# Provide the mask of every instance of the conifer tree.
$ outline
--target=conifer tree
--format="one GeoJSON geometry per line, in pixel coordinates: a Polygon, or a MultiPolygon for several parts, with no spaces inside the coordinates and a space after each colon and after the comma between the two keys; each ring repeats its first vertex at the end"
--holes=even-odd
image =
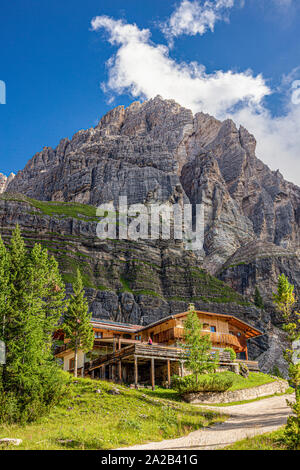
{"type": "MultiPolygon", "coordinates": [[[[8,306],[7,305],[9,298],[9,260],[7,251],[2,239],[0,235],[0,312],[5,310],[8,306]]],[[[0,332],[2,332],[2,336],[4,334],[6,319],[4,314],[2,320],[2,324],[0,326],[0,332]]]]}
{"type": "Polygon", "coordinates": [[[184,357],[186,368],[196,374],[196,379],[198,383],[198,377],[201,373],[214,371],[218,361],[218,357],[213,358],[211,354],[212,345],[209,334],[203,334],[203,326],[200,321],[196,312],[193,304],[190,304],[189,309],[189,313],[184,323],[184,339],[185,343],[182,346],[184,350],[184,357]]]}
{"type": "Polygon", "coordinates": [[[69,345],[74,351],[74,376],[77,377],[77,373],[78,353],[81,349],[84,353],[89,351],[93,348],[94,338],[93,330],[91,326],[91,313],[89,313],[88,304],[87,300],[84,295],[84,291],[82,277],[79,269],[77,269],[77,273],[76,280],[73,286],[74,293],[71,296],[69,306],[64,318],[63,328],[66,336],[70,341],[69,345]]]}
{"type": "Polygon", "coordinates": [[[6,343],[6,363],[3,368],[2,381],[2,388],[6,394],[14,394],[20,406],[19,410],[23,418],[27,412],[26,419],[32,419],[42,411],[49,404],[60,388],[59,369],[54,360],[52,349],[52,335],[67,307],[64,285],[58,270],[57,264],[39,244],[35,244],[31,250],[27,250],[18,225],[13,232],[10,244],[6,249],[1,239],[0,243],[0,313],[0,339],[6,343]]]}
{"type": "Polygon", "coordinates": [[[293,311],[296,301],[294,290],[294,286],[290,284],[288,279],[283,273],[278,280],[277,292],[273,294],[273,299],[284,320],[283,329],[287,334],[288,347],[284,353],[284,357],[289,366],[289,377],[291,385],[295,388],[295,402],[286,401],[293,411],[293,416],[289,416],[284,433],[285,440],[288,446],[292,450],[300,450],[300,357],[299,350],[295,351],[294,346],[295,342],[300,340],[300,324],[299,313],[293,311]],[[295,316],[295,320],[293,319],[293,315],[295,316]]]}

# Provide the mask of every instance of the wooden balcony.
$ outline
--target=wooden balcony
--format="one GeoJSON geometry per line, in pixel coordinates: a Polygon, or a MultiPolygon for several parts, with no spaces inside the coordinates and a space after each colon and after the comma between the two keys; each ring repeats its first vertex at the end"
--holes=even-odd
{"type": "MultiPolygon", "coordinates": [[[[213,332],[209,332],[211,341],[212,341],[213,345],[216,344],[223,345],[231,347],[235,347],[239,349],[243,347],[239,340],[235,335],[223,333],[213,332]]],[[[205,334],[205,332],[202,333],[205,334]]]]}
{"type": "MultiPolygon", "coordinates": [[[[239,349],[243,349],[245,345],[243,343],[242,338],[240,339],[236,336],[231,334],[214,332],[203,330],[202,333],[204,335],[209,334],[213,345],[219,345],[237,348],[239,349]]],[[[176,327],[161,332],[153,336],[154,343],[160,343],[158,344],[167,343],[170,341],[183,341],[183,332],[184,332],[183,328],[176,328],[176,327]]]]}
{"type": "MultiPolygon", "coordinates": [[[[133,356],[146,359],[154,358],[159,360],[160,359],[174,361],[183,361],[184,350],[182,348],[159,345],[155,344],[151,345],[142,342],[126,347],[109,354],[99,356],[98,358],[85,364],[85,369],[92,370],[102,366],[118,362],[119,361],[132,361],[133,356]]],[[[232,362],[230,358],[230,353],[222,351],[219,355],[220,362],[228,363],[232,362]]]]}

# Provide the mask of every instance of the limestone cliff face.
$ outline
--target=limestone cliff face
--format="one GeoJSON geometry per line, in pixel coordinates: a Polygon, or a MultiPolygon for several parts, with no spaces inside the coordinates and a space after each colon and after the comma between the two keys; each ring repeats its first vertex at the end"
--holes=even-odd
{"type": "Polygon", "coordinates": [[[8,178],[5,174],[0,173],[0,194],[1,194],[6,191],[7,188],[11,181],[14,179],[15,175],[12,173],[11,173],[8,178]]]}
{"type": "Polygon", "coordinates": [[[77,267],[80,267],[90,307],[94,317],[145,325],[171,314],[184,312],[192,300],[199,310],[233,314],[252,324],[268,334],[251,342],[250,352],[253,360],[270,349],[273,329],[270,314],[259,310],[243,296],[218,279],[210,275],[199,266],[199,261],[194,253],[183,249],[182,244],[167,241],[137,242],[122,240],[100,240],[96,238],[96,221],[94,215],[90,213],[88,206],[69,205],[69,210],[74,209],[72,216],[63,214],[64,205],[57,203],[42,203],[21,195],[6,193],[0,197],[0,232],[4,241],[8,243],[13,228],[19,223],[28,248],[37,242],[46,247],[58,261],[69,291],[74,281],[77,267]]]}
{"type": "Polygon", "coordinates": [[[256,238],[251,221],[244,215],[237,202],[231,197],[224,179],[220,171],[218,163],[211,152],[203,153],[193,159],[182,168],[181,178],[181,182],[187,196],[192,204],[204,204],[205,226],[205,242],[204,247],[206,255],[203,262],[203,267],[212,273],[216,272],[217,268],[223,265],[224,259],[228,259],[228,253],[235,253],[240,246],[245,245],[256,238]]]}
{"type": "MultiPolygon", "coordinates": [[[[222,122],[204,113],[193,114],[172,100],[163,100],[160,96],[142,103],[134,102],[127,108],[120,106],[107,113],[95,128],[78,131],[71,140],[63,139],[55,149],[46,147],[32,158],[25,167],[9,183],[0,175],[0,192],[6,190],[6,195],[18,193],[42,201],[76,202],[96,206],[105,202],[118,201],[119,196],[127,196],[129,204],[158,202],[203,204],[205,209],[205,226],[204,255],[198,256],[184,251],[182,245],[172,242],[158,245],[148,242],[138,244],[133,259],[160,266],[154,281],[139,287],[139,269],[129,254],[132,248],[128,245],[122,248],[126,254],[116,251],[122,244],[102,244],[95,238],[95,226],[90,220],[86,226],[83,221],[52,218],[46,220],[37,214],[26,217],[26,227],[34,226],[37,233],[45,229],[48,233],[80,230],[80,235],[89,233],[87,247],[78,243],[77,250],[91,250],[97,262],[89,260],[91,287],[90,300],[96,315],[111,315],[136,322],[149,322],[172,311],[182,311],[188,298],[194,298],[199,307],[214,310],[221,306],[223,312],[236,309],[226,295],[211,303],[210,292],[215,293],[219,287],[195,282],[199,279],[191,267],[200,267],[213,274],[251,301],[256,285],[261,290],[267,307],[264,313],[246,310],[253,320],[265,316],[263,322],[270,333],[263,347],[256,351],[256,356],[269,347],[268,341],[281,335],[270,331],[278,322],[270,299],[279,274],[284,271],[294,283],[300,297],[299,253],[300,247],[300,188],[284,180],[280,173],[271,171],[256,155],[256,140],[243,126],[238,129],[230,119],[222,122]],[[146,299],[137,291],[152,292],[146,299]],[[114,277],[114,282],[107,284],[110,275],[114,277]],[[181,278],[174,282],[178,272],[181,278]],[[129,280],[134,281],[130,288],[129,280]]],[[[16,219],[11,210],[12,201],[4,201],[2,228],[9,222],[4,213],[9,210],[11,221],[16,219]]],[[[265,365],[271,360],[265,357],[265,365]]]]}
{"type": "Polygon", "coordinates": [[[71,140],[63,139],[55,150],[46,146],[41,153],[36,154],[8,185],[7,191],[21,193],[37,199],[53,201],[76,201],[96,206],[104,202],[117,201],[120,195],[126,195],[129,203],[178,201],[198,203],[203,201],[207,210],[206,219],[205,248],[207,257],[205,265],[210,272],[216,273],[219,269],[235,251],[253,240],[260,240],[290,249],[297,249],[300,245],[300,188],[285,181],[279,172],[273,172],[255,156],[256,139],[242,126],[239,130],[231,120],[221,122],[208,115],[201,113],[195,114],[171,100],[164,100],[159,96],[143,103],[134,102],[127,108],[120,106],[107,113],[95,128],[79,131],[71,140]]]}
{"type": "Polygon", "coordinates": [[[276,288],[277,282],[279,275],[283,273],[293,282],[298,299],[300,292],[300,250],[283,248],[270,243],[259,241],[255,241],[239,249],[224,265],[220,270],[218,277],[224,281],[233,288],[249,298],[252,298],[257,285],[263,298],[265,306],[272,314],[272,319],[274,323],[280,323],[280,320],[274,311],[274,307],[272,303],[271,294],[276,288]]]}

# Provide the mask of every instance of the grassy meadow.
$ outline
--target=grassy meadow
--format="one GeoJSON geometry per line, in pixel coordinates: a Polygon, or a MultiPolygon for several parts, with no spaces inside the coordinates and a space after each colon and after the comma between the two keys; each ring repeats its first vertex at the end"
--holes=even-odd
{"type": "Polygon", "coordinates": [[[177,401],[171,391],[161,389],[153,392],[146,389],[136,390],[102,381],[81,378],[75,379],[71,378],[68,387],[68,391],[48,416],[44,416],[34,423],[25,425],[0,425],[0,438],[18,438],[23,440],[22,444],[14,449],[32,450],[69,449],[110,449],[125,446],[180,437],[202,427],[209,426],[225,420],[226,416],[194,407],[194,406],[177,401]],[[120,395],[111,395],[110,391],[116,388],[120,391],[120,395]]]}

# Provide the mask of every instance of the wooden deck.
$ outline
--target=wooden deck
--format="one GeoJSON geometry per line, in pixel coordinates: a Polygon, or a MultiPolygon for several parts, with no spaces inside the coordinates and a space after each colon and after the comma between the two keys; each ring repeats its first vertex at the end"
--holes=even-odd
{"type": "Polygon", "coordinates": [[[100,367],[108,365],[113,362],[124,361],[128,362],[132,362],[134,356],[143,359],[150,359],[152,358],[177,361],[182,359],[182,348],[174,348],[157,345],[149,345],[146,343],[136,342],[136,343],[126,347],[109,354],[101,356],[95,360],[88,363],[88,368],[90,371],[100,367]]]}
{"type": "MultiPolygon", "coordinates": [[[[153,344],[151,345],[137,341],[136,343],[108,354],[99,357],[93,361],[86,363],[85,366],[86,370],[92,371],[101,367],[117,363],[121,361],[129,363],[134,361],[135,358],[142,360],[150,360],[154,359],[158,360],[184,362],[183,353],[183,349],[174,347],[157,345],[153,344]]],[[[225,365],[233,362],[238,363],[241,362],[247,365],[250,371],[259,371],[258,362],[256,361],[249,361],[237,359],[233,361],[230,358],[230,352],[222,352],[219,357],[220,364],[225,365]]]]}

